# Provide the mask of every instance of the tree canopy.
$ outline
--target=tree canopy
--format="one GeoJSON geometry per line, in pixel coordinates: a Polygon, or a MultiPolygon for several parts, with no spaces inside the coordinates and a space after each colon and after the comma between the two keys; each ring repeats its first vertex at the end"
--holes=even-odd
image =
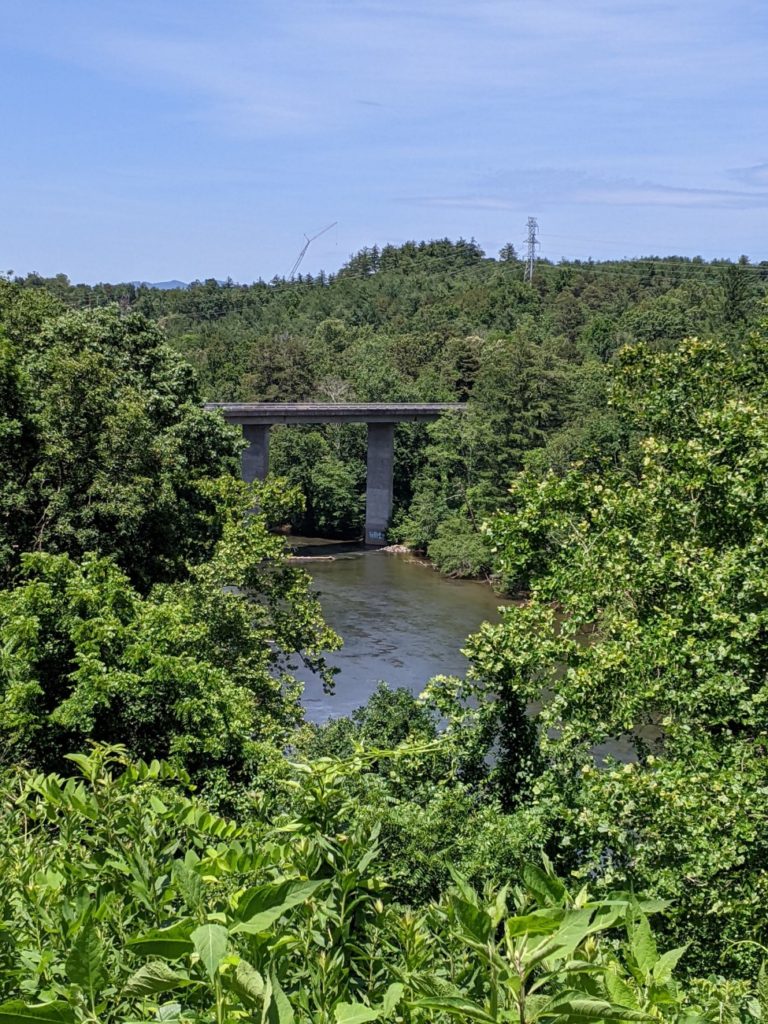
{"type": "MultiPolygon", "coordinates": [[[[638,346],[623,351],[611,391],[612,405],[636,437],[618,463],[595,468],[576,465],[564,476],[522,472],[513,483],[509,509],[492,518],[489,537],[499,572],[531,589],[528,602],[505,609],[501,625],[486,625],[467,642],[480,716],[495,720],[504,740],[505,714],[541,702],[534,755],[513,748],[510,763],[524,766],[511,806],[527,814],[533,801],[548,818],[551,853],[575,874],[610,887],[630,882],[673,903],[673,933],[690,935],[695,921],[696,957],[739,964],[753,954],[736,943],[746,934],[763,937],[768,860],[764,834],[764,793],[768,778],[766,698],[766,591],[768,427],[765,406],[768,336],[763,330],[736,347],[691,338],[669,353],[638,346]],[[606,761],[600,747],[610,739],[626,744],[627,762],[606,761]]],[[[444,680],[434,691],[441,700],[452,688],[444,680]]]]}
{"type": "Polygon", "coordinates": [[[78,556],[89,550],[112,555],[142,588],[156,580],[176,578],[188,560],[196,561],[213,549],[215,505],[199,485],[203,480],[236,470],[241,439],[218,418],[203,411],[198,386],[190,366],[167,346],[159,329],[140,314],[124,314],[116,306],[87,311],[63,311],[34,324],[28,320],[29,292],[17,292],[0,322],[0,430],[3,501],[0,510],[0,576],[12,579],[21,551],[45,550],[78,556]]]}
{"type": "MultiPolygon", "coordinates": [[[[563,469],[570,461],[621,448],[626,440],[606,400],[607,370],[623,344],[645,342],[657,350],[676,346],[686,335],[713,335],[735,343],[753,327],[768,280],[767,265],[677,257],[595,262],[539,263],[532,285],[523,280],[523,266],[509,244],[492,260],[473,241],[441,239],[360,250],[336,273],[244,285],[208,280],[180,289],[160,290],[132,285],[72,285],[62,276],[46,281],[35,274],[6,283],[5,292],[16,295],[14,321],[28,323],[32,314],[27,307],[84,310],[117,302],[122,309],[160,321],[169,343],[196,369],[204,397],[222,401],[468,401],[473,412],[454,428],[398,426],[393,539],[429,550],[436,564],[451,573],[472,575],[488,570],[488,548],[478,530],[484,516],[505,504],[509,479],[526,462],[563,469]],[[449,556],[445,537],[457,537],[449,556]]],[[[361,532],[366,451],[356,431],[319,426],[303,433],[290,429],[274,445],[274,466],[303,487],[307,507],[293,525],[301,531],[351,537],[361,532]]]]}

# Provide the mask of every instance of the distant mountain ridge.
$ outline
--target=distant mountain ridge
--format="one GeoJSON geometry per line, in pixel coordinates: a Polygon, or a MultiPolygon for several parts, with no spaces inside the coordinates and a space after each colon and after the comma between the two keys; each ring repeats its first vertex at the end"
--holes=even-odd
{"type": "Polygon", "coordinates": [[[173,280],[159,282],[137,281],[130,282],[137,287],[145,287],[160,290],[185,289],[189,287],[188,283],[173,279],[173,280]]]}

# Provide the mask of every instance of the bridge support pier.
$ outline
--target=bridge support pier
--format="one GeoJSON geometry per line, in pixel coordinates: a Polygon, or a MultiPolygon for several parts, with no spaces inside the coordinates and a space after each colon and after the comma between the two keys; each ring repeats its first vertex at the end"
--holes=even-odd
{"type": "Polygon", "coordinates": [[[262,481],[266,478],[269,467],[269,424],[252,424],[244,423],[242,427],[244,436],[248,443],[248,447],[243,451],[241,459],[241,470],[243,479],[249,483],[257,479],[262,481]]]}
{"type": "MultiPolygon", "coordinates": [[[[365,544],[371,546],[386,546],[386,532],[390,523],[393,501],[394,427],[394,423],[373,422],[367,424],[368,434],[365,531],[364,538],[365,544]]],[[[269,468],[269,424],[252,424],[244,423],[241,428],[249,446],[242,453],[241,467],[243,479],[247,482],[266,479],[269,468]]]]}
{"type": "Polygon", "coordinates": [[[386,546],[386,534],[392,513],[393,495],[394,423],[368,423],[366,510],[364,542],[370,546],[386,546]]]}
{"type": "Polygon", "coordinates": [[[368,432],[366,508],[364,541],[369,546],[384,546],[392,512],[393,496],[394,430],[396,423],[432,421],[445,413],[466,412],[467,406],[460,403],[208,403],[205,410],[221,412],[227,422],[241,425],[248,446],[242,454],[242,477],[248,483],[266,478],[269,468],[269,430],[273,424],[366,423],[368,432]]]}

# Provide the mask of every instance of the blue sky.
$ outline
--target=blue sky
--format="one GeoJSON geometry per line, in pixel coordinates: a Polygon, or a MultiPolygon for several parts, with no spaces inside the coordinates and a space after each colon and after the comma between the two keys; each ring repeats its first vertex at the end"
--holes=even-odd
{"type": "Polygon", "coordinates": [[[302,270],[334,269],[364,245],[437,237],[473,236],[492,255],[508,240],[521,245],[528,215],[539,218],[542,255],[555,259],[661,254],[768,258],[768,4],[763,0],[461,0],[54,0],[0,1],[0,81],[4,106],[0,154],[0,270],[62,272],[83,281],[215,277],[246,281],[288,272],[307,234],[338,220],[338,225],[309,248],[302,270]]]}

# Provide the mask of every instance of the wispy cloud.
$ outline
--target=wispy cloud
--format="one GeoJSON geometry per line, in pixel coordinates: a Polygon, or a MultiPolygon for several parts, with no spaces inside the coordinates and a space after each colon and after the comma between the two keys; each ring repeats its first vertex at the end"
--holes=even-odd
{"type": "MultiPolygon", "coordinates": [[[[753,213],[768,208],[768,156],[763,129],[768,83],[768,4],[763,0],[696,0],[364,0],[107,0],[36,0],[30,4],[6,4],[0,36],[0,84],[20,101],[7,106],[0,164],[6,184],[2,239],[15,264],[42,265],[36,254],[58,241],[62,252],[81,250],[83,274],[103,278],[109,251],[116,266],[135,259],[129,277],[206,277],[215,262],[218,276],[270,275],[290,264],[310,225],[339,220],[338,258],[372,241],[453,234],[495,237],[539,210],[553,234],[619,236],[699,251],[736,244],[750,252],[765,247],[764,218],[753,213]],[[100,250],[77,239],[100,239],[100,250]]],[[[328,242],[311,248],[306,263],[329,267],[328,242]]]]}
{"type": "Polygon", "coordinates": [[[660,206],[697,207],[711,209],[768,209],[768,191],[754,191],[662,185],[651,182],[626,186],[614,185],[607,188],[587,189],[574,195],[575,202],[589,202],[628,206],[660,206]]]}
{"type": "Polygon", "coordinates": [[[741,181],[745,184],[755,187],[768,186],[768,162],[764,162],[741,168],[734,168],[729,170],[729,175],[734,178],[741,181]]]}
{"type": "Polygon", "coordinates": [[[321,98],[316,94],[302,92],[297,95],[288,74],[246,58],[237,45],[231,47],[212,41],[152,36],[123,32],[100,37],[96,48],[101,63],[124,75],[134,76],[144,88],[162,86],[189,94],[191,116],[217,123],[238,134],[261,128],[284,133],[309,132],[321,114],[321,98]]]}
{"type": "MultiPolygon", "coordinates": [[[[638,97],[678,99],[690,91],[718,93],[719,74],[758,59],[759,39],[729,38],[706,5],[700,5],[694,20],[681,4],[633,0],[548,0],[544,3],[527,0],[394,0],[294,0],[289,4],[232,2],[223,18],[219,9],[199,4],[192,13],[172,0],[159,8],[138,0],[134,18],[109,16],[115,5],[74,0],[93,14],[86,25],[74,26],[52,0],[44,0],[54,30],[46,43],[62,58],[96,69],[102,75],[132,80],[138,89],[166,90],[187,98],[190,117],[239,136],[314,134],[319,131],[353,130],[364,122],[356,120],[354,96],[364,96],[367,103],[383,103],[406,122],[444,112],[447,102],[475,108],[506,102],[574,98],[587,89],[593,109],[616,106],[616,79],[631,80],[638,97]]],[[[30,22],[29,45],[46,46],[45,39],[30,22]]]]}
{"type": "MultiPolygon", "coordinates": [[[[457,195],[432,195],[404,197],[403,202],[427,207],[511,211],[536,203],[539,208],[567,204],[585,204],[640,207],[647,206],[722,209],[768,209],[768,190],[720,188],[594,177],[578,171],[548,169],[520,171],[515,188],[515,173],[509,174],[510,184],[504,192],[484,193],[473,192],[457,195]]],[[[765,165],[765,183],[768,184],[768,165],[765,165]]],[[[754,178],[754,184],[763,183],[754,178]]]]}

